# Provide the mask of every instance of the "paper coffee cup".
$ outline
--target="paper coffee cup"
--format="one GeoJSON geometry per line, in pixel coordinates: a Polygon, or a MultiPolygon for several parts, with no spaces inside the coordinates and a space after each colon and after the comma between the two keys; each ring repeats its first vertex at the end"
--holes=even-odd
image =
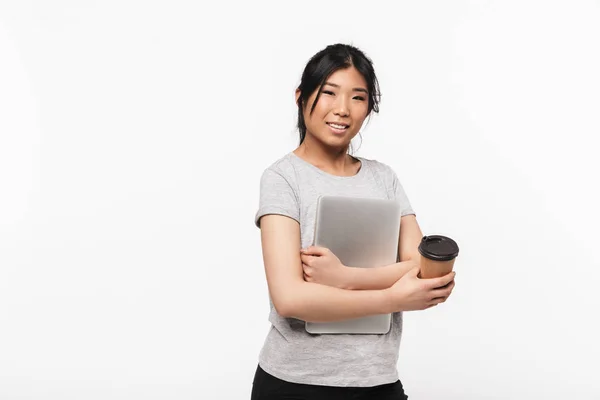
{"type": "Polygon", "coordinates": [[[430,235],[423,237],[418,249],[421,256],[420,270],[419,277],[425,279],[440,277],[446,275],[452,271],[456,257],[458,256],[459,248],[455,241],[448,237],[440,235],[430,235]]]}

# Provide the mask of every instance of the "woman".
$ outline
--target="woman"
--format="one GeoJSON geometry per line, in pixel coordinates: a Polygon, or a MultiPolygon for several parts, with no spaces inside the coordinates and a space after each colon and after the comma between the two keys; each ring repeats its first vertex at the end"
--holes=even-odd
{"type": "Polygon", "coordinates": [[[378,112],[379,92],[378,82],[371,62],[362,51],[350,45],[336,44],[327,47],[313,56],[306,66],[296,92],[300,146],[276,161],[263,172],[260,184],[260,205],[254,221],[260,229],[265,270],[271,301],[270,321],[272,325],[262,349],[253,383],[252,400],[273,399],[407,399],[398,376],[397,366],[403,311],[425,309],[446,301],[454,286],[454,272],[438,279],[418,279],[418,246],[422,235],[409,201],[394,171],[384,163],[348,154],[349,145],[371,112],[378,112]],[[399,246],[400,262],[385,267],[369,268],[346,268],[329,249],[311,246],[317,198],[325,194],[389,198],[399,201],[402,207],[399,246]],[[305,329],[305,321],[335,321],[381,313],[393,313],[391,330],[385,335],[311,335],[305,329]]]}

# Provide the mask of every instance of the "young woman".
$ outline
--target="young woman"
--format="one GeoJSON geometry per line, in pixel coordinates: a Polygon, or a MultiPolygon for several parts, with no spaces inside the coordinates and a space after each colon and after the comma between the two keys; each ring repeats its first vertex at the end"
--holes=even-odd
{"type": "Polygon", "coordinates": [[[264,264],[271,302],[270,321],[272,325],[262,349],[253,383],[252,400],[273,399],[407,399],[397,371],[403,311],[426,309],[445,301],[450,295],[454,286],[454,273],[436,279],[418,279],[418,246],[423,236],[410,203],[395,172],[384,163],[348,154],[349,145],[371,112],[379,112],[379,87],[372,63],[357,47],[341,44],[329,45],[313,56],[305,67],[296,95],[300,144],[296,149],[280,158],[264,171],[260,183],[260,200],[255,222],[260,229],[264,264]],[[399,251],[400,262],[388,266],[372,268],[346,268],[329,249],[312,246],[317,197],[326,194],[395,199],[402,205],[399,251]],[[305,330],[305,321],[335,321],[382,313],[393,313],[391,330],[385,335],[312,335],[305,330]]]}

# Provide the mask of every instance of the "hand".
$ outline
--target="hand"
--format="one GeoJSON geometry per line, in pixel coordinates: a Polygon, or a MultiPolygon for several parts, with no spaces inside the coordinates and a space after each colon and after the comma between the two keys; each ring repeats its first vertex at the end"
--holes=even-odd
{"type": "Polygon", "coordinates": [[[301,250],[301,257],[304,277],[305,281],[341,288],[345,288],[348,282],[348,267],[344,266],[336,255],[327,248],[315,246],[310,246],[309,248],[301,250]]]}
{"type": "Polygon", "coordinates": [[[455,285],[454,278],[457,273],[453,272],[438,278],[424,279],[418,278],[419,265],[409,271],[392,286],[387,290],[390,296],[393,312],[402,311],[423,310],[437,305],[446,301],[452,292],[455,285]]]}

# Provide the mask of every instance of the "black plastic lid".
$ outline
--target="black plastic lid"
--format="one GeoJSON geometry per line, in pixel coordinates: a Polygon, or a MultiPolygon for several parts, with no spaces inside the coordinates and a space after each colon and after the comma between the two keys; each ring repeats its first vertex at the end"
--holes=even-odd
{"type": "Polygon", "coordinates": [[[418,248],[421,255],[432,260],[439,261],[448,261],[453,259],[458,256],[459,248],[457,244],[453,239],[440,235],[431,235],[429,236],[424,236],[418,248]]]}

